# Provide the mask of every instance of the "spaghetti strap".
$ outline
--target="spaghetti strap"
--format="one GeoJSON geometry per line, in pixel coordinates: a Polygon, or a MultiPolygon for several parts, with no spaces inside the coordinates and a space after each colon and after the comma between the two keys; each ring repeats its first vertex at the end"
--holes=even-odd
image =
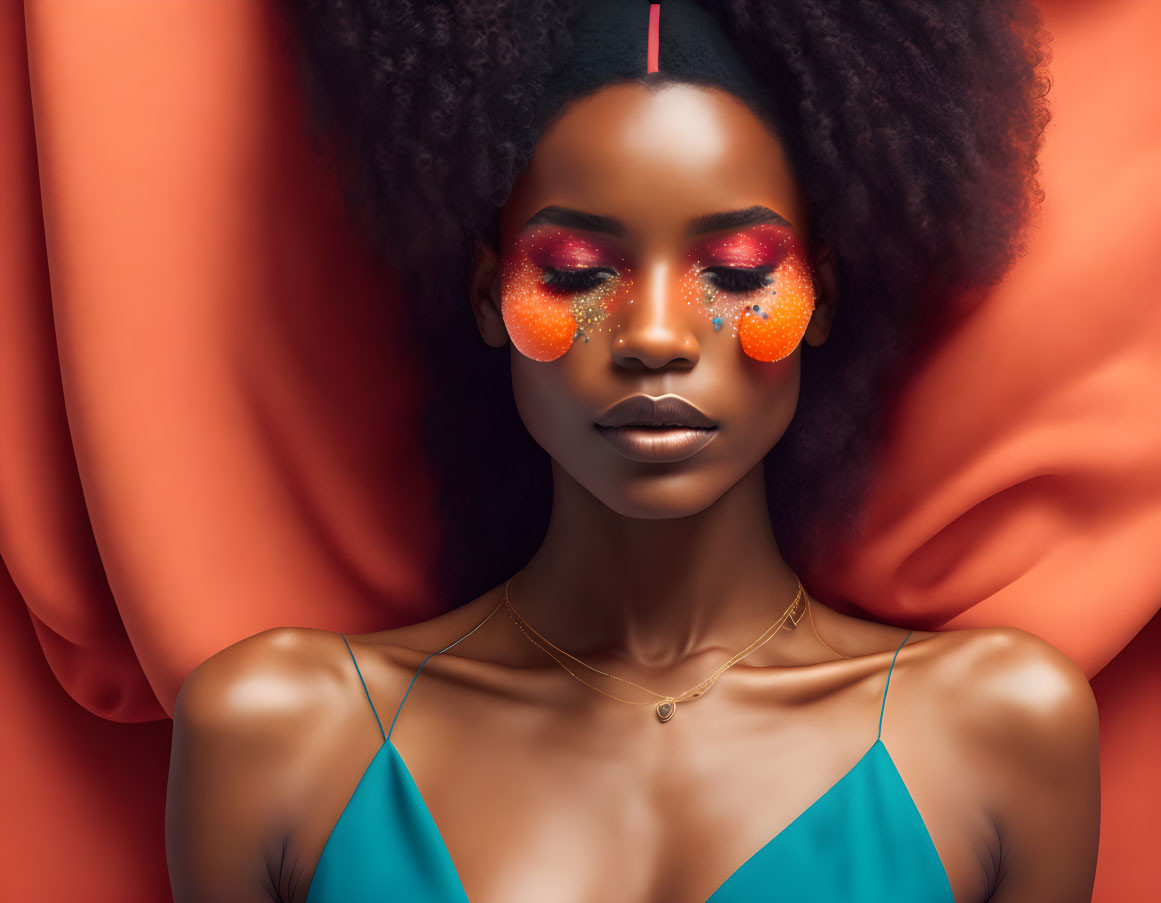
{"type": "Polygon", "coordinates": [[[382,723],[376,710],[363,677],[359,668],[353,652],[345,635],[339,634],[347,648],[365,694],[379,728],[381,735],[386,742],[387,736],[384,732],[382,723]]]}
{"type": "Polygon", "coordinates": [[[439,650],[428,654],[420,663],[413,676],[398,706],[384,739],[389,742],[401,710],[415,682],[423,668],[432,657],[446,652],[472,635],[483,626],[500,607],[502,600],[489,614],[474,627],[458,639],[439,650]]]}
{"type": "Polygon", "coordinates": [[[385,739],[389,741],[402,708],[415,682],[427,661],[432,657],[445,650],[441,650],[429,654],[423,659],[414,674],[398,706],[386,735],[385,739]]]}
{"type": "Polygon", "coordinates": [[[366,697],[377,723],[384,742],[388,742],[402,707],[424,664],[434,655],[439,653],[432,653],[425,657],[417,669],[411,680],[404,695],[397,708],[390,727],[385,732],[381,720],[375,707],[364,679],[359,668],[353,652],[344,634],[339,634],[347,648],[364,691],[366,697]]]}
{"type": "Polygon", "coordinates": [[[910,631],[896,650],[888,673],[881,705],[880,716],[878,730],[877,741],[881,740],[881,734],[884,710],[885,710],[885,703],[891,675],[898,653],[914,631],[910,631]]]}

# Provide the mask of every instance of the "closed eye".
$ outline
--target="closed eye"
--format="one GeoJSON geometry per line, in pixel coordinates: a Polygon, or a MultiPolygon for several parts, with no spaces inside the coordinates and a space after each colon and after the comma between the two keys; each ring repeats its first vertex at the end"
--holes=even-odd
{"type": "Polygon", "coordinates": [[[718,266],[706,267],[702,272],[709,277],[712,285],[724,291],[734,293],[745,293],[762,288],[770,284],[769,277],[772,271],[772,267],[766,266],[751,268],[741,268],[718,266]]]}
{"type": "Polygon", "coordinates": [[[594,289],[609,279],[614,278],[617,273],[607,268],[597,267],[578,269],[561,269],[543,266],[544,277],[542,284],[554,291],[562,293],[582,292],[594,289]]]}

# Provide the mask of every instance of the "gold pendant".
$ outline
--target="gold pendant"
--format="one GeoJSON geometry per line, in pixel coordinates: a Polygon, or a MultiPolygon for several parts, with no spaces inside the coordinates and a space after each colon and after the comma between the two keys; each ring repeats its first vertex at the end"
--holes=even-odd
{"type": "Polygon", "coordinates": [[[676,709],[676,702],[673,700],[665,700],[658,703],[655,710],[658,718],[662,722],[666,722],[672,718],[676,709]]]}
{"type": "Polygon", "coordinates": [[[791,625],[790,629],[792,630],[796,628],[801,620],[805,613],[805,600],[799,600],[791,608],[788,619],[791,625]],[[795,611],[798,611],[798,615],[796,619],[794,615],[795,611]]]}

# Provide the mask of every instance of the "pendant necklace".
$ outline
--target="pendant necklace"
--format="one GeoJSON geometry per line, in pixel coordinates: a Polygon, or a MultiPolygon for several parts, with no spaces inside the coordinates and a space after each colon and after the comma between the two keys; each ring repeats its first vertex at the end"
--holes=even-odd
{"type": "Polygon", "coordinates": [[[511,577],[505,585],[502,602],[510,618],[529,641],[548,655],[577,681],[609,698],[631,705],[653,705],[657,717],[662,723],[667,722],[674,716],[679,702],[695,699],[704,694],[723,673],[765,644],[789,621],[792,629],[796,628],[804,613],[809,610],[809,599],[800,580],[796,577],[798,588],[793,600],[780,617],[748,646],[731,657],[706,678],[683,692],[675,695],[663,694],[593,666],[553,644],[531,626],[512,606],[508,593],[511,577]],[[634,687],[653,696],[655,700],[639,701],[625,699],[605,691],[586,680],[561,660],[561,655],[590,671],[634,687]]]}

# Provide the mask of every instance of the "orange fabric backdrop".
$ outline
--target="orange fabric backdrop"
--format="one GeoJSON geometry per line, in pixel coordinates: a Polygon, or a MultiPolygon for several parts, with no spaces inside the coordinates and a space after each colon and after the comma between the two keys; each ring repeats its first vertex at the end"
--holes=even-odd
{"type": "MultiPolygon", "coordinates": [[[[187,671],[214,651],[270,625],[297,624],[360,632],[417,619],[431,612],[423,577],[438,539],[428,511],[431,485],[412,426],[424,396],[419,371],[408,358],[395,299],[347,226],[337,186],[306,143],[298,88],[269,1],[0,0],[0,401],[0,712],[0,900],[162,901],[168,898],[161,834],[169,724],[164,718],[187,671]]],[[[1097,903],[1143,898],[1161,884],[1161,772],[1161,554],[1161,261],[1154,252],[1161,211],[1161,99],[1149,87],[1161,82],[1161,8],[1152,0],[1044,3],[1054,40],[1054,120],[1043,162],[1048,199],[1035,243],[1005,284],[932,355],[899,403],[861,542],[806,575],[825,599],[893,622],[954,627],[1011,623],[1050,639],[1093,675],[1102,715],[1103,812],[1097,903]]]]}

